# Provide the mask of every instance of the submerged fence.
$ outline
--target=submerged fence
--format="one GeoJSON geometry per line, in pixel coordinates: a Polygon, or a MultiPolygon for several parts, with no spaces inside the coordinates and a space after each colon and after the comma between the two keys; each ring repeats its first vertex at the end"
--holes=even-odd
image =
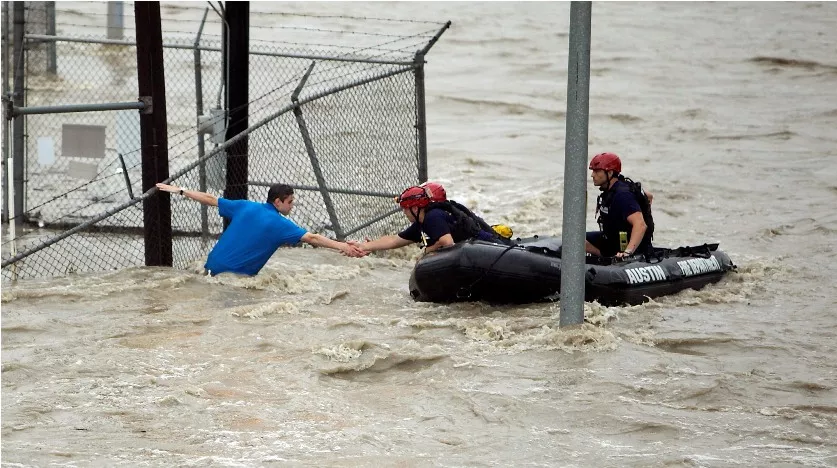
{"type": "MultiPolygon", "coordinates": [[[[424,113],[424,55],[449,25],[409,21],[388,23],[379,19],[340,17],[343,22],[356,23],[346,30],[305,28],[332,37],[352,37],[351,45],[308,46],[280,41],[250,40],[249,128],[237,136],[248,138],[247,198],[263,202],[269,185],[283,181],[298,189],[292,218],[307,229],[340,239],[376,236],[398,230],[404,222],[392,200],[404,187],[427,179],[424,113]],[[357,24],[374,20],[397,28],[395,32],[357,33],[357,24]],[[414,34],[402,32],[405,27],[417,30],[414,34]]],[[[58,9],[57,35],[42,34],[43,26],[27,24],[21,66],[26,67],[25,106],[11,112],[25,123],[25,142],[17,148],[24,165],[23,213],[13,213],[19,224],[16,241],[3,236],[3,280],[111,270],[144,265],[143,199],[160,195],[154,189],[142,194],[138,110],[24,115],[34,106],[129,102],[137,99],[136,46],[130,36],[123,40],[73,36],[58,9]],[[55,74],[39,61],[48,60],[51,54],[29,52],[45,45],[55,46],[55,74]]],[[[220,18],[211,11],[194,9],[192,20],[176,22],[177,28],[193,27],[193,37],[163,32],[168,130],[169,173],[173,184],[219,195],[226,189],[227,150],[235,141],[223,139],[230,109],[223,109],[224,56],[222,39],[209,33],[221,29],[220,18]]],[[[216,209],[177,196],[172,198],[173,266],[183,268],[203,259],[224,227],[216,209]]],[[[290,25],[295,42],[305,41],[304,34],[290,25]]]]}

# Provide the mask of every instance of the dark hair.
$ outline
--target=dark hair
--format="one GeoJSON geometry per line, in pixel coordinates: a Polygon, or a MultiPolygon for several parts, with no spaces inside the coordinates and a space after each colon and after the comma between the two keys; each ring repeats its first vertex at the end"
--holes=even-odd
{"type": "Polygon", "coordinates": [[[277,198],[283,203],[287,197],[294,194],[294,191],[292,187],[286,184],[275,184],[269,187],[267,198],[267,202],[272,204],[277,198]]]}

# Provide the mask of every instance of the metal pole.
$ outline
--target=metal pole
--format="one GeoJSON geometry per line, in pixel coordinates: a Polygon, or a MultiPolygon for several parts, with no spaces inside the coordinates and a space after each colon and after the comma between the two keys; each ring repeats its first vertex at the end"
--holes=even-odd
{"type": "Polygon", "coordinates": [[[304,142],[315,177],[318,183],[319,189],[331,223],[331,227],[334,232],[337,239],[341,241],[344,240],[345,236],[341,228],[336,210],[319,163],[311,138],[304,120],[302,111],[299,107],[295,107],[293,112],[297,120],[298,126],[304,142]]]}
{"type": "MultiPolygon", "coordinates": [[[[14,219],[15,224],[21,225],[24,208],[24,159],[25,155],[24,138],[24,117],[18,116],[14,118],[13,127],[13,187],[14,201],[10,213],[10,220],[14,219]]],[[[13,106],[24,107],[24,33],[25,27],[24,2],[16,1],[13,5],[14,37],[13,56],[14,78],[13,106]]]]}
{"type": "Polygon", "coordinates": [[[123,2],[117,1],[109,1],[107,4],[107,26],[106,37],[109,39],[120,39],[124,38],[123,25],[124,20],[123,15],[123,2]]]}
{"type": "Polygon", "coordinates": [[[423,49],[422,49],[417,53],[424,57],[435,44],[444,32],[450,27],[452,23],[448,20],[443,26],[428,42],[423,49]]]}
{"type": "Polygon", "coordinates": [[[132,187],[128,170],[122,154],[118,152],[118,157],[120,161],[121,167],[124,177],[128,194],[130,199],[134,198],[132,187]]]}
{"type": "Polygon", "coordinates": [[[9,206],[8,201],[11,188],[11,184],[8,184],[8,168],[9,150],[10,146],[8,140],[9,135],[8,128],[9,119],[12,117],[7,114],[8,110],[6,101],[9,97],[9,46],[9,27],[9,15],[8,11],[10,2],[2,2],[2,37],[0,42],[2,46],[1,56],[2,68],[2,110],[3,114],[2,119],[2,154],[3,174],[1,179],[3,187],[2,214],[2,222],[8,222],[9,216],[9,206]]]}
{"type": "MultiPolygon", "coordinates": [[[[343,240],[344,236],[329,190],[326,185],[325,179],[320,166],[319,161],[304,119],[301,107],[295,107],[293,111],[314,172],[323,201],[332,224],[332,228],[338,240],[343,240]]],[[[316,63],[312,62],[293,93],[292,92],[291,99],[294,104],[298,104],[298,98],[316,63]]]]}
{"type": "MultiPolygon", "coordinates": [[[[226,134],[228,140],[247,129],[248,125],[249,77],[249,2],[227,2],[225,13],[225,21],[227,25],[227,55],[226,62],[228,73],[226,85],[227,94],[228,124],[226,134]]],[[[227,153],[226,185],[223,198],[232,199],[247,199],[248,193],[247,181],[248,177],[248,138],[241,138],[227,153]]],[[[225,228],[229,221],[225,218],[225,228]]]]}
{"type": "Polygon", "coordinates": [[[560,315],[559,326],[581,325],[584,319],[585,275],[586,178],[586,172],[589,113],[590,48],[591,40],[591,2],[572,1],[570,8],[570,28],[569,41],[566,127],[562,250],[560,315]]]}
{"type": "MultiPolygon", "coordinates": [[[[228,91],[229,81],[229,24],[224,12],[220,13],[213,8],[220,16],[223,22],[222,27],[221,53],[222,67],[222,74],[221,78],[222,86],[219,87],[216,102],[216,108],[221,108],[222,100],[226,114],[226,124],[229,124],[229,112],[228,101],[229,95],[228,91]]],[[[219,1],[219,7],[222,7],[221,3],[219,1]]]]}
{"type": "Polygon", "coordinates": [[[428,180],[427,142],[426,121],[425,88],[424,61],[424,55],[420,52],[415,55],[415,73],[416,119],[416,134],[418,150],[418,181],[422,183],[428,180]]]}
{"type": "MultiPolygon", "coordinates": [[[[46,27],[46,34],[49,35],[54,36],[56,32],[55,1],[49,1],[45,3],[46,27]]],[[[45,44],[47,52],[47,74],[57,75],[56,42],[50,41],[45,44]]]]}
{"type": "Polygon", "coordinates": [[[372,219],[368,220],[362,224],[348,230],[343,233],[344,238],[348,236],[388,217],[403,210],[399,207],[387,212],[372,219]]]}
{"type": "Polygon", "coordinates": [[[446,30],[452,25],[449,20],[431,39],[424,47],[416,53],[414,58],[415,72],[416,120],[416,134],[418,150],[418,176],[419,182],[426,182],[428,178],[427,143],[426,118],[425,79],[424,67],[425,61],[425,56],[446,30]]]}
{"type": "MultiPolygon", "coordinates": [[[[9,222],[9,235],[11,246],[11,255],[13,256],[17,255],[15,239],[16,239],[16,222],[9,222]]],[[[14,165],[12,158],[7,159],[7,164],[9,168],[9,175],[7,183],[9,187],[13,184],[12,169],[14,165]]],[[[10,216],[13,218],[15,216],[15,212],[13,210],[10,216]]],[[[9,202],[9,206],[13,206],[13,202],[11,199],[9,202]]],[[[9,198],[12,198],[11,192],[9,192],[9,198]]]]}
{"type": "MultiPolygon", "coordinates": [[[[164,69],[160,9],[160,2],[135,2],[135,14],[137,37],[137,62],[139,95],[141,99],[152,98],[152,109],[145,109],[140,115],[142,158],[142,188],[144,192],[155,188],[155,183],[168,179],[169,175],[164,69]]],[[[143,203],[145,262],[146,266],[172,266],[172,237],[170,196],[159,196],[145,199],[143,203]]]]}
{"type": "Polygon", "coordinates": [[[2,181],[4,197],[2,201],[3,205],[2,222],[9,222],[12,216],[9,211],[14,205],[12,188],[14,184],[12,175],[13,159],[10,153],[10,146],[7,141],[7,137],[10,133],[11,120],[6,118],[6,105],[4,105],[4,114],[2,123],[3,127],[2,132],[3,136],[2,159],[4,172],[2,181]]]}
{"type": "Polygon", "coordinates": [[[14,107],[12,112],[13,116],[40,114],[57,114],[81,112],[91,112],[121,110],[134,110],[132,109],[142,110],[146,108],[146,104],[142,101],[135,101],[131,102],[111,103],[81,104],[75,104],[55,106],[42,106],[14,107]]]}
{"type": "MultiPolygon", "coordinates": [[[[202,84],[202,72],[201,51],[199,46],[203,30],[208,13],[208,8],[205,8],[204,14],[194,43],[194,57],[196,100],[196,106],[197,122],[200,126],[200,119],[204,111],[203,107],[202,84]]],[[[200,204],[201,230],[203,240],[208,240],[208,208],[205,204],[200,204]]],[[[206,170],[206,164],[202,162],[198,167],[199,177],[199,189],[202,193],[207,191],[206,170]]],[[[205,141],[203,133],[199,131],[197,134],[198,139],[197,146],[199,160],[203,160],[205,153],[205,141]]]]}

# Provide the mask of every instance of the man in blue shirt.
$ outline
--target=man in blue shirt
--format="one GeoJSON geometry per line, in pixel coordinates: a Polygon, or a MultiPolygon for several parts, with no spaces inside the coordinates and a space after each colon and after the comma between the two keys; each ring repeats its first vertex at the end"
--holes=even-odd
{"type": "Polygon", "coordinates": [[[621,161],[618,156],[612,153],[600,153],[593,158],[589,166],[594,185],[598,186],[602,193],[598,198],[596,211],[601,231],[587,232],[586,252],[595,255],[621,258],[638,253],[648,253],[652,247],[651,244],[654,228],[650,207],[653,195],[642,190],[640,185],[621,175],[621,161]]]}
{"type": "Polygon", "coordinates": [[[437,198],[426,187],[414,186],[404,190],[397,200],[411,225],[396,235],[390,235],[362,243],[353,243],[368,252],[398,248],[422,241],[422,233],[426,235],[427,239],[426,253],[472,238],[490,241],[501,241],[491,227],[465,207],[447,199],[437,198]]]}
{"type": "Polygon", "coordinates": [[[265,204],[246,200],[230,200],[202,192],[183,189],[175,186],[158,183],[157,188],[163,192],[176,193],[206,205],[217,206],[221,216],[230,219],[230,223],[208,256],[205,267],[213,276],[226,272],[230,272],[252,276],[256,275],[280,246],[296,244],[302,241],[314,246],[332,248],[352,257],[362,257],[367,253],[356,247],[343,242],[338,242],[320,235],[308,232],[286,217],[291,211],[294,201],[293,187],[283,184],[271,185],[265,204]]]}

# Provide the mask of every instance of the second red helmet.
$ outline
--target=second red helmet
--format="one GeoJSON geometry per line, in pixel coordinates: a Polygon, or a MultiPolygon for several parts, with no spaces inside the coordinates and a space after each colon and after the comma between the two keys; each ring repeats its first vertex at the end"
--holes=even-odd
{"type": "Polygon", "coordinates": [[[431,203],[431,200],[423,187],[415,186],[411,186],[404,190],[397,199],[400,206],[407,209],[416,207],[421,208],[425,207],[431,203]]]}
{"type": "Polygon", "coordinates": [[[427,191],[429,197],[432,202],[442,202],[447,200],[445,188],[441,184],[436,182],[429,181],[419,185],[427,191]]]}
{"type": "Polygon", "coordinates": [[[601,153],[594,156],[589,165],[589,169],[594,170],[611,170],[617,172],[621,172],[621,161],[617,154],[605,152],[606,153],[601,153]]]}

